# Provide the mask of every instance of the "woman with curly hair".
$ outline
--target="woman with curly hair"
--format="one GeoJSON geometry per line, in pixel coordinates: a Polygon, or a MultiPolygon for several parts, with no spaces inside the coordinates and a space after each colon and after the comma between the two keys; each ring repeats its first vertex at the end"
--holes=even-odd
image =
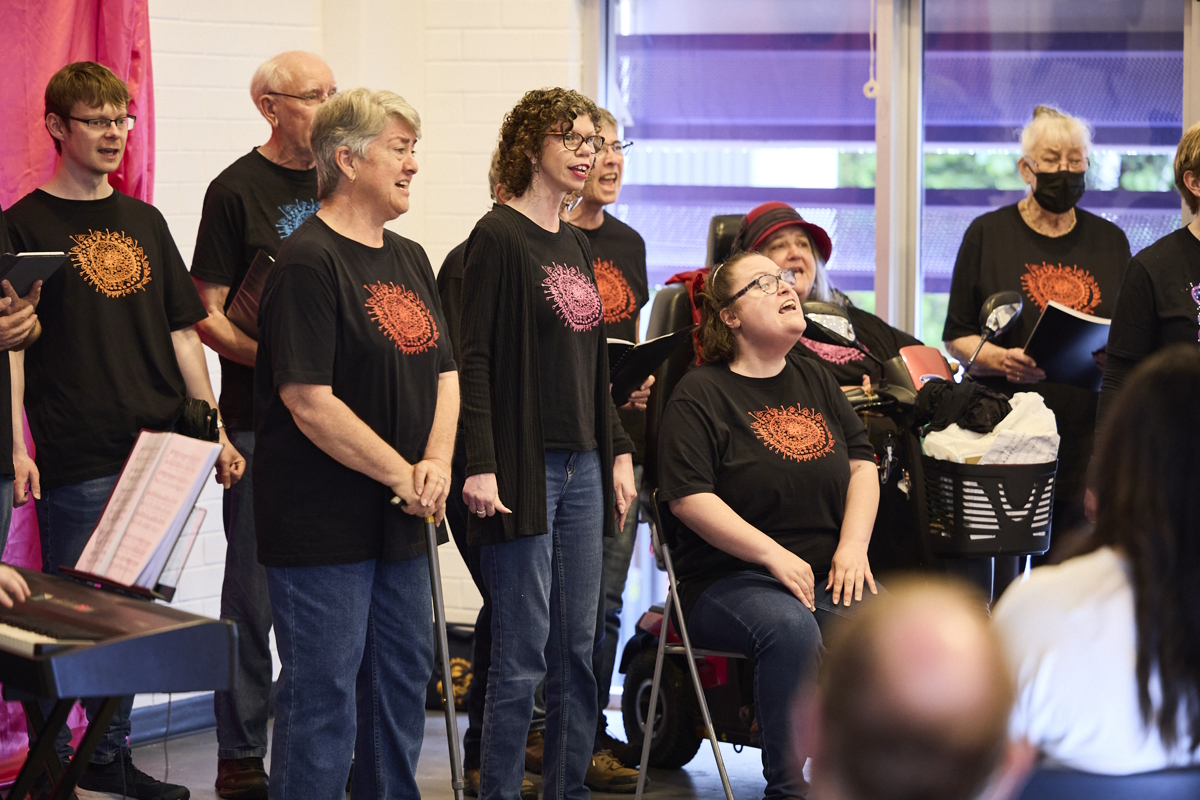
{"type": "Polygon", "coordinates": [[[613,536],[633,498],[632,444],[621,428],[609,391],[605,330],[589,245],[583,233],[558,218],[565,195],[581,191],[604,138],[595,134],[599,118],[596,104],[570,89],[542,89],[528,92],[505,118],[500,133],[499,181],[513,197],[505,206],[496,206],[477,223],[467,243],[462,290],[462,419],[467,458],[463,499],[471,513],[467,541],[481,547],[481,571],[492,600],[492,653],[481,752],[480,797],[514,800],[521,795],[525,746],[536,685],[546,676],[546,717],[543,784],[546,797],[587,799],[584,779],[591,757],[597,717],[597,692],[591,664],[602,563],[602,535],[613,536]]]}

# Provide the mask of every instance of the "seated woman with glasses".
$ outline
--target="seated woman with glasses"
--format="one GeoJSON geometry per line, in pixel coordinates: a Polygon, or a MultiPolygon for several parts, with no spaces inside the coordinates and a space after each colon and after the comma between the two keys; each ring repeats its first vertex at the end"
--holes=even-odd
{"type": "Polygon", "coordinates": [[[877,590],[866,555],[880,493],[873,451],[863,425],[831,374],[812,360],[789,355],[807,327],[796,289],[796,274],[753,252],[737,254],[714,269],[698,299],[702,316],[698,336],[703,364],[682,378],[666,406],[659,436],[661,497],[681,523],[675,557],[680,587],[680,604],[695,646],[742,653],[754,660],[754,687],[768,798],[804,797],[808,786],[789,770],[788,707],[796,688],[814,678],[822,647],[821,626],[877,590]]]}
{"type": "MultiPolygon", "coordinates": [[[[1031,390],[1040,394],[1056,416],[1061,441],[1055,494],[1053,528],[1061,533],[1081,520],[1086,468],[1091,455],[1098,394],[1089,390],[1046,382],[1044,372],[1022,351],[1042,311],[1052,299],[1081,313],[1111,318],[1131,250],[1121,228],[1076,206],[1084,193],[1091,137],[1086,122],[1052,108],[1039,105],[1021,134],[1018,169],[1030,192],[1018,202],[977,217],[966,230],[955,264],[943,337],[947,351],[966,362],[980,341],[979,311],[987,296],[1007,289],[1020,292],[1025,307],[1018,321],[1007,332],[984,345],[971,371],[983,384],[1006,394],[1031,390]]],[[[997,560],[997,596],[1013,573],[1017,559],[1006,559],[1004,564],[997,560]]]]}
{"type": "MultiPolygon", "coordinates": [[[[901,347],[922,344],[918,339],[892,326],[877,316],[854,306],[831,282],[826,267],[832,252],[832,240],[823,228],[806,220],[789,204],[782,202],[768,202],[755,207],[743,219],[733,243],[733,252],[751,251],[760,253],[773,261],[779,268],[792,270],[796,278],[795,291],[801,302],[815,301],[834,303],[845,307],[858,339],[872,355],[884,362],[898,355],[901,347]]],[[[803,336],[794,349],[795,355],[819,361],[828,369],[843,388],[858,388],[867,380],[877,384],[883,375],[880,365],[857,349],[818,342],[803,336]]]]}

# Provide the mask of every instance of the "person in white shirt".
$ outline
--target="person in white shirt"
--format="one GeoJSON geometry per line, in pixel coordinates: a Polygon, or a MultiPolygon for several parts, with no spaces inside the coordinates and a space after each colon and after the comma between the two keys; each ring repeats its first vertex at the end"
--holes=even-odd
{"type": "Polygon", "coordinates": [[[1200,482],[1200,430],[1194,423],[1194,410],[1200,402],[1200,357],[1194,345],[1178,344],[1160,351],[1132,373],[1103,425],[1094,472],[1099,511],[1090,551],[1057,565],[1035,569],[1027,582],[1012,587],[999,601],[994,614],[1019,689],[1010,722],[1010,735],[1039,747],[1047,765],[1103,774],[1130,774],[1196,764],[1200,742],[1200,507],[1194,497],[1200,482]]]}

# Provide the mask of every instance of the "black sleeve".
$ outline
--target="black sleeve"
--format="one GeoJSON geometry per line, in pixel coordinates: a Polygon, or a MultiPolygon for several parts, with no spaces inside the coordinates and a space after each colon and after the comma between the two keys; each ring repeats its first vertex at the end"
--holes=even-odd
{"type": "Polygon", "coordinates": [[[1110,351],[1106,358],[1105,369],[1103,373],[1100,395],[1098,401],[1095,429],[1097,440],[1103,429],[1103,422],[1107,417],[1129,374],[1139,364],[1139,359],[1134,359],[1114,354],[1110,351]]]}
{"type": "Polygon", "coordinates": [[[980,328],[978,319],[983,300],[978,295],[978,289],[981,264],[981,236],[977,219],[968,227],[957,255],[952,276],[947,315],[942,336],[944,343],[965,336],[980,335],[980,328]]]}
{"type": "Polygon", "coordinates": [[[1153,283],[1143,264],[1135,257],[1130,262],[1123,279],[1111,322],[1106,352],[1137,361],[1158,349],[1160,343],[1159,318],[1153,283]]]}
{"type": "Polygon", "coordinates": [[[195,285],[188,271],[165,220],[159,215],[159,247],[161,255],[160,263],[164,282],[164,303],[170,330],[175,331],[183,329],[205,319],[208,315],[195,285]]]}
{"type": "Polygon", "coordinates": [[[665,408],[659,434],[659,498],[664,501],[675,500],[690,495],[715,492],[716,474],[720,459],[717,433],[710,415],[692,398],[680,396],[677,391],[665,408]]]}
{"type": "Polygon", "coordinates": [[[193,277],[218,285],[233,287],[241,266],[240,262],[244,255],[245,214],[242,199],[228,189],[214,181],[209,187],[206,193],[194,251],[191,273],[193,277]]]}
{"type": "Polygon", "coordinates": [[[275,270],[275,284],[262,310],[260,322],[261,340],[268,344],[273,383],[276,387],[289,382],[317,385],[332,385],[337,335],[337,288],[332,276],[322,270],[304,264],[292,263],[275,270]]]}
{"type": "Polygon", "coordinates": [[[467,457],[466,476],[497,472],[492,425],[490,376],[495,340],[496,310],[503,269],[522,269],[525,265],[504,265],[502,255],[507,249],[484,225],[477,225],[469,238],[465,256],[461,306],[462,335],[460,373],[461,410],[460,417],[464,424],[467,457]]]}
{"type": "Polygon", "coordinates": [[[443,315],[447,325],[447,334],[450,339],[455,361],[461,363],[462,359],[461,344],[461,316],[462,276],[459,262],[462,256],[456,249],[448,254],[437,275],[436,281],[443,315]]]}

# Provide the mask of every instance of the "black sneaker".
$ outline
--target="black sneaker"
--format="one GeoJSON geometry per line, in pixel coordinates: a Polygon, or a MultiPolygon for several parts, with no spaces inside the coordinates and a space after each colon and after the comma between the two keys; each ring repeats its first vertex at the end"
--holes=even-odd
{"type": "Polygon", "coordinates": [[[79,800],[119,800],[124,797],[134,800],[188,800],[191,792],[185,787],[161,782],[136,768],[127,756],[104,765],[89,763],[79,781],[75,792],[79,800]]]}

